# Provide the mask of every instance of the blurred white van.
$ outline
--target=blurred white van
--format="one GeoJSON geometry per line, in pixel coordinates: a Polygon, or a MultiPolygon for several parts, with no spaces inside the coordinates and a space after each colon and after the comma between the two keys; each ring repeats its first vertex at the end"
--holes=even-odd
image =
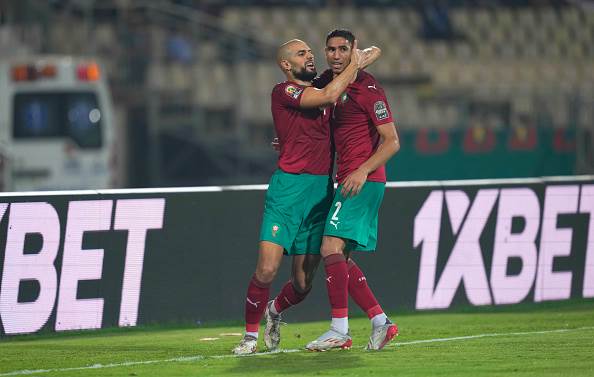
{"type": "Polygon", "coordinates": [[[63,56],[18,57],[10,60],[0,59],[0,191],[24,191],[90,189],[112,188],[116,174],[114,118],[109,90],[98,63],[92,59],[63,56]]]}

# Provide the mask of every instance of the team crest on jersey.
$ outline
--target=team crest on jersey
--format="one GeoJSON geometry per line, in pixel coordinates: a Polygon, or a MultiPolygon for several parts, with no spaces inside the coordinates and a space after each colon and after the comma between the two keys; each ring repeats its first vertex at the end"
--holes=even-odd
{"type": "Polygon", "coordinates": [[[289,96],[295,99],[297,99],[301,93],[302,91],[302,89],[294,86],[292,85],[288,85],[285,90],[285,93],[289,96]]]}
{"type": "Polygon", "coordinates": [[[388,111],[386,105],[383,101],[376,101],[374,105],[374,109],[376,117],[378,121],[381,120],[387,119],[389,116],[388,111]]]}
{"type": "Polygon", "coordinates": [[[279,225],[275,224],[272,227],[271,232],[272,230],[272,236],[275,237],[276,237],[277,234],[280,229],[279,225]]]}
{"type": "Polygon", "coordinates": [[[346,92],[345,92],[341,95],[340,99],[342,103],[344,103],[348,100],[348,96],[346,92]]]}

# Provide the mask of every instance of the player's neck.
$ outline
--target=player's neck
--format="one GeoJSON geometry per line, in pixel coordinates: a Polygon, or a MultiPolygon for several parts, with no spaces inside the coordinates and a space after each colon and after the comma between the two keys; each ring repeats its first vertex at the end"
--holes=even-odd
{"type": "MultiPolygon", "coordinates": [[[[359,71],[357,71],[355,75],[351,80],[350,83],[352,83],[356,81],[358,77],[359,73],[359,71]]],[[[334,73],[333,71],[333,79],[334,79],[341,73],[334,73]]]]}
{"type": "Polygon", "coordinates": [[[293,77],[291,77],[287,80],[293,82],[302,86],[311,86],[312,84],[312,82],[310,81],[305,81],[297,79],[293,77]]]}

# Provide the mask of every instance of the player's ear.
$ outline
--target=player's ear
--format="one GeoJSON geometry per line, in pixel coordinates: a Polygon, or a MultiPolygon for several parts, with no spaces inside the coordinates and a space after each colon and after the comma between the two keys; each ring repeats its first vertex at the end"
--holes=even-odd
{"type": "Polygon", "coordinates": [[[283,71],[290,71],[291,69],[291,65],[288,61],[283,59],[283,60],[280,61],[280,66],[283,71]]]}

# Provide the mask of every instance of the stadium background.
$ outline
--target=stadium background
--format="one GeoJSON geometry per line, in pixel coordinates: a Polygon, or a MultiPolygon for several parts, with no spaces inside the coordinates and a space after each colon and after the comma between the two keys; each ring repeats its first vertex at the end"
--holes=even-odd
{"type": "Polygon", "coordinates": [[[275,48],[284,41],[296,37],[307,41],[315,51],[318,71],[326,67],[323,48],[325,34],[335,26],[353,29],[362,46],[379,45],[384,54],[370,70],[383,85],[394,110],[403,148],[387,167],[390,181],[446,179],[525,177],[592,173],[594,167],[593,140],[594,84],[594,11],[590,1],[482,1],[446,0],[442,1],[334,0],[280,1],[269,0],[193,1],[76,0],[26,1],[8,0],[0,5],[0,55],[63,54],[98,56],[111,84],[118,122],[118,152],[120,187],[147,187],[266,183],[277,157],[269,146],[273,133],[268,97],[273,84],[283,79],[273,60],[275,48]]]}
{"type": "MultiPolygon", "coordinates": [[[[111,85],[117,120],[117,170],[120,190],[50,193],[0,193],[0,376],[195,376],[321,376],[592,376],[594,365],[594,141],[594,5],[586,0],[416,0],[203,0],[0,0],[0,58],[52,54],[97,56],[111,85]],[[358,259],[379,299],[400,328],[400,336],[380,352],[364,352],[371,324],[353,304],[349,323],[354,346],[349,352],[306,353],[302,347],[328,328],[329,307],[321,272],[307,301],[284,315],[282,353],[261,352],[247,358],[229,354],[241,337],[245,286],[253,270],[264,185],[244,187],[182,187],[189,186],[266,183],[277,157],[268,144],[273,135],[268,103],[271,86],[283,78],[271,59],[278,44],[292,37],[304,38],[316,52],[318,70],[324,68],[323,37],[330,28],[351,27],[364,45],[377,44],[384,56],[370,69],[385,87],[397,120],[403,149],[388,165],[389,179],[396,182],[389,183],[380,216],[379,252],[358,259]],[[451,179],[515,177],[522,179],[456,181],[451,179]]],[[[271,291],[276,293],[290,271],[286,260],[271,291]]],[[[0,173],[5,167],[6,150],[0,139],[0,173]]],[[[6,97],[0,83],[0,108],[6,97]]]]}
{"type": "MultiPolygon", "coordinates": [[[[591,244],[585,206],[578,208],[578,195],[591,189],[592,177],[575,181],[571,175],[594,173],[594,12],[589,2],[571,1],[239,1],[44,1],[5,1],[0,4],[0,53],[2,57],[41,54],[90,55],[100,58],[110,83],[118,122],[118,156],[122,188],[266,183],[275,166],[276,154],[270,147],[273,131],[269,105],[270,88],[283,78],[272,59],[277,45],[295,36],[309,42],[316,53],[318,71],[326,67],[323,51],[325,33],[338,26],[353,29],[363,46],[375,44],[383,49],[382,57],[370,70],[384,86],[395,113],[403,149],[388,164],[389,181],[566,176],[563,180],[494,184],[486,188],[527,188],[537,193],[538,204],[544,213],[547,186],[569,184],[577,194],[567,198],[576,205],[558,226],[576,228],[569,258],[559,258],[556,270],[574,270],[570,291],[571,298],[586,298],[586,248],[591,244]]],[[[222,302],[213,300],[201,318],[199,297],[193,296],[197,285],[206,296],[209,282],[216,281],[229,296],[240,291],[252,272],[262,192],[231,193],[213,199],[187,193],[167,194],[156,193],[98,194],[92,199],[113,200],[167,196],[174,208],[167,202],[165,224],[176,224],[171,242],[165,234],[152,234],[153,242],[146,244],[165,254],[150,254],[145,271],[154,271],[144,282],[152,301],[141,301],[140,323],[196,319],[237,319],[241,316],[243,295],[222,302]],[[210,239],[200,246],[223,253],[243,252],[239,258],[227,255],[235,268],[231,284],[220,277],[222,258],[195,253],[195,243],[187,246],[183,238],[200,235],[193,230],[198,218],[207,220],[201,231],[210,239]],[[227,216],[244,224],[236,238],[230,237],[227,216]],[[164,265],[171,279],[163,286],[160,281],[164,265]],[[187,268],[185,277],[175,269],[187,268]],[[165,298],[177,303],[164,306],[165,298]],[[219,209],[221,218],[211,214],[219,209]],[[176,262],[165,263],[173,255],[176,262]]],[[[386,277],[416,281],[419,256],[397,254],[412,251],[412,223],[431,188],[466,193],[466,211],[484,186],[427,184],[426,188],[391,189],[382,222],[385,246],[393,252],[387,259],[368,258],[360,263],[386,277]],[[390,266],[398,265],[412,274],[398,276],[390,266]],[[394,228],[411,232],[400,238],[394,228]],[[412,261],[410,270],[403,261],[412,261]]],[[[80,299],[106,297],[103,327],[118,324],[125,244],[121,234],[102,237],[93,234],[81,241],[86,248],[101,247],[120,253],[105,254],[105,279],[88,279],[80,285],[80,299]]],[[[0,224],[0,250],[5,250],[14,203],[46,201],[55,207],[63,240],[70,204],[88,197],[75,195],[51,197],[26,196],[10,199],[10,210],[0,224]]],[[[489,212],[487,236],[481,239],[481,251],[489,268],[497,211],[489,212]]],[[[407,286],[407,295],[387,305],[390,310],[414,308],[414,286],[407,286]]],[[[40,287],[23,283],[18,300],[34,301],[40,287]]],[[[439,269],[443,269],[454,240],[446,234],[446,253],[439,256],[439,269]]],[[[295,318],[314,319],[315,305],[298,310],[295,318]]],[[[390,285],[378,289],[380,300],[394,294],[390,285]]],[[[64,257],[62,240],[55,264],[58,275],[64,257]]],[[[460,288],[453,303],[471,304],[460,288]]],[[[58,308],[51,307],[47,326],[54,327],[58,308]]],[[[40,248],[39,239],[27,238],[28,247],[40,248]]],[[[314,301],[322,303],[325,299],[323,290],[317,290],[314,301]]],[[[521,263],[510,263],[512,271],[522,270],[521,263]]],[[[9,259],[0,253],[0,266],[9,259]]]]}

